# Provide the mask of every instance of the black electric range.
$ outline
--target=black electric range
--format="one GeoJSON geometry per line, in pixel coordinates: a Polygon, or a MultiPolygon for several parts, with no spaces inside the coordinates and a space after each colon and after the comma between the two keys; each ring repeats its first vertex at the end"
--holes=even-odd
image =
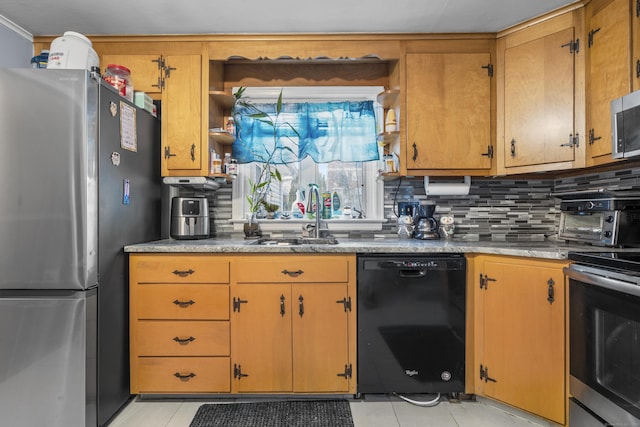
{"type": "Polygon", "coordinates": [[[635,251],[631,252],[568,252],[568,260],[578,263],[596,267],[614,270],[627,273],[627,274],[640,276],[640,251],[635,251]]]}

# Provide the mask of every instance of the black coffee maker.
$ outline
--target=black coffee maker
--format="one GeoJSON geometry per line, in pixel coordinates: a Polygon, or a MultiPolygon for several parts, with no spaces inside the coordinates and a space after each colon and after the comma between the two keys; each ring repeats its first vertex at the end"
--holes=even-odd
{"type": "Polygon", "coordinates": [[[438,222],[433,216],[436,206],[435,204],[420,204],[417,208],[414,217],[414,238],[422,240],[436,240],[441,238],[438,230],[438,222]]]}

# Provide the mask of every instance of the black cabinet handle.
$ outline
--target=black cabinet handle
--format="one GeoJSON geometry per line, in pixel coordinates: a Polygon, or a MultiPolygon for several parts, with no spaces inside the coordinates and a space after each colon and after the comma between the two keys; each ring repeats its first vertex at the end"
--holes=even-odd
{"type": "Polygon", "coordinates": [[[548,285],[548,295],[547,299],[550,304],[554,304],[553,303],[555,300],[555,296],[554,285],[555,283],[553,279],[551,278],[550,278],[547,283],[548,285]]]}
{"type": "Polygon", "coordinates": [[[171,273],[180,277],[187,277],[195,272],[195,271],[190,269],[188,270],[175,270],[171,273]]]}
{"type": "Polygon", "coordinates": [[[183,375],[177,372],[174,375],[174,376],[182,381],[188,381],[192,378],[196,376],[193,372],[190,373],[186,375],[183,375]]]}
{"type": "Polygon", "coordinates": [[[414,142],[412,145],[413,149],[413,153],[412,160],[415,162],[417,160],[418,152],[416,143],[414,142]]]}
{"type": "Polygon", "coordinates": [[[195,338],[191,336],[188,338],[184,338],[182,339],[176,336],[172,339],[175,341],[179,344],[182,345],[186,345],[195,340],[195,338]]]}
{"type": "Polygon", "coordinates": [[[192,305],[195,304],[195,301],[191,300],[187,301],[180,301],[176,299],[176,300],[173,301],[173,303],[181,308],[187,308],[192,305]]]}
{"type": "Polygon", "coordinates": [[[280,300],[280,313],[283,318],[285,314],[285,299],[284,295],[281,295],[280,300]]]}
{"type": "Polygon", "coordinates": [[[281,271],[282,274],[287,275],[291,277],[297,277],[304,273],[304,271],[299,269],[296,271],[290,271],[285,269],[281,271]]]}
{"type": "Polygon", "coordinates": [[[302,295],[300,295],[298,299],[299,301],[299,316],[302,317],[303,317],[304,313],[304,305],[303,303],[304,299],[302,295]]]}

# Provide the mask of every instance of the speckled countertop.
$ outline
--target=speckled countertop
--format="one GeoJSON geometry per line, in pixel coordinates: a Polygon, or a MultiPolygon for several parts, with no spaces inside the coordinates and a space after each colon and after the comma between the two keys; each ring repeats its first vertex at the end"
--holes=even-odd
{"type": "Polygon", "coordinates": [[[254,240],[228,239],[177,240],[170,239],[130,245],[125,247],[125,252],[134,253],[390,253],[473,253],[507,255],[551,259],[566,259],[569,251],[611,251],[611,249],[597,247],[586,245],[569,245],[563,242],[549,241],[498,242],[429,240],[372,239],[362,240],[358,239],[338,238],[339,244],[315,245],[311,244],[286,246],[274,245],[256,245],[254,240]]]}

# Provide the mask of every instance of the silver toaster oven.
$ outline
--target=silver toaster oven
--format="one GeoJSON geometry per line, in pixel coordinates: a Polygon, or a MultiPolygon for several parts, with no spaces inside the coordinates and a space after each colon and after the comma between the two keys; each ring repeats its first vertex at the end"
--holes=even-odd
{"type": "Polygon", "coordinates": [[[640,194],[622,191],[614,191],[597,190],[594,192],[558,193],[554,195],[562,194],[560,208],[561,212],[558,235],[562,239],[574,242],[581,242],[599,246],[618,247],[633,247],[640,246],[640,194]]]}

